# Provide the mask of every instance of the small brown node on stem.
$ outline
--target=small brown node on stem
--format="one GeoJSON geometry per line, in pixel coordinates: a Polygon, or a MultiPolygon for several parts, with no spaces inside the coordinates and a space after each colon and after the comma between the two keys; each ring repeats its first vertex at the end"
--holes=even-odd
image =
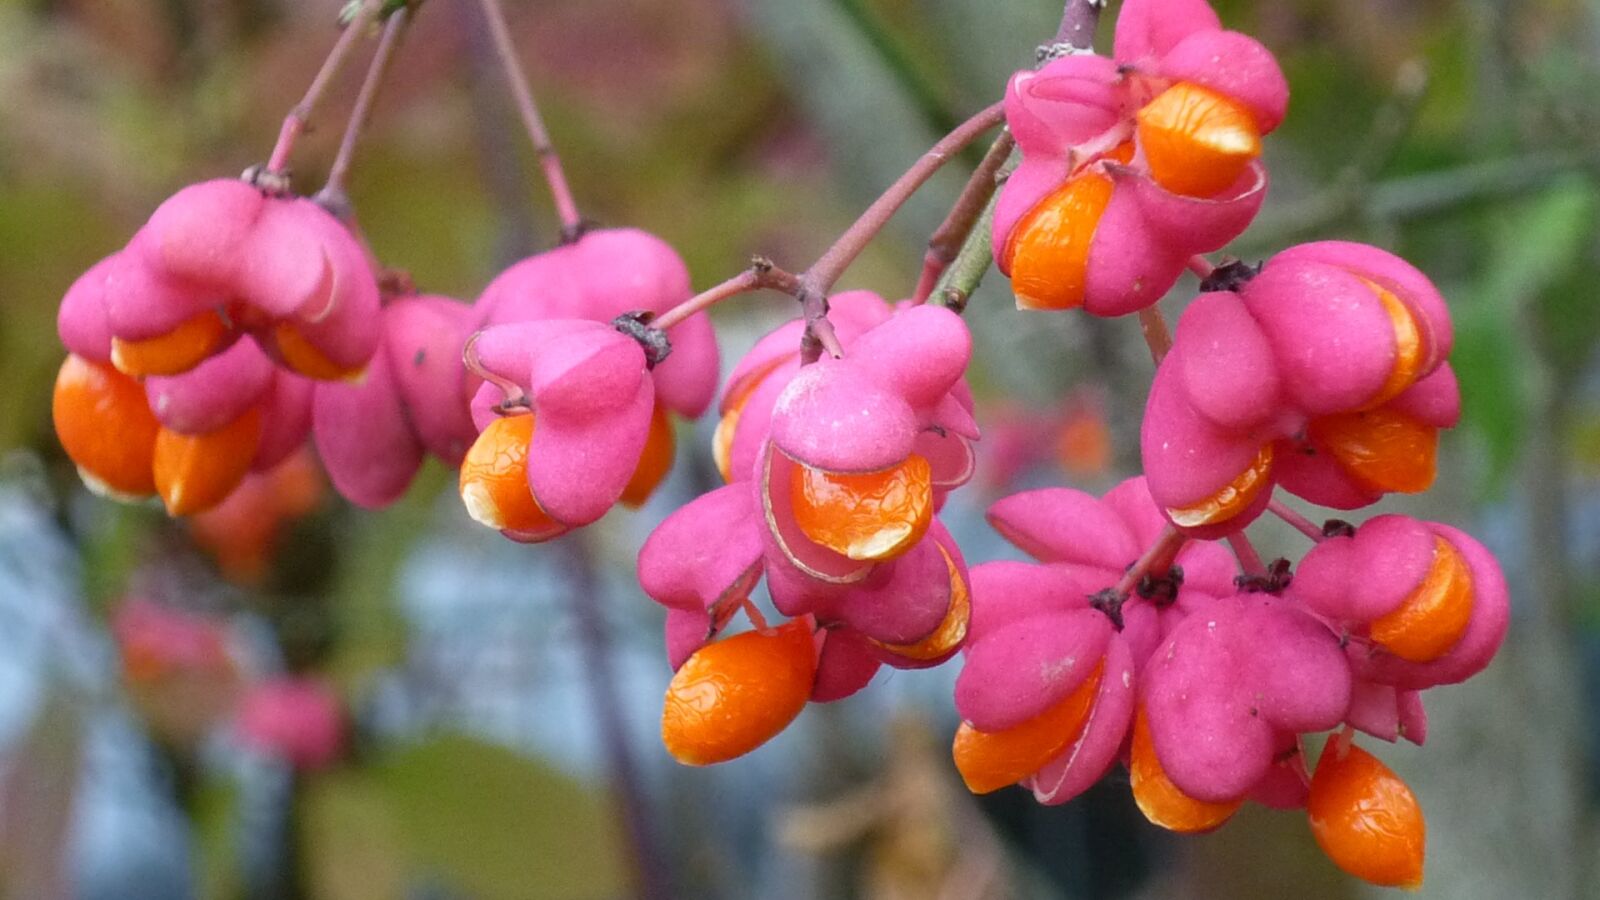
{"type": "Polygon", "coordinates": [[[1261,272],[1261,263],[1252,265],[1236,259],[1226,258],[1206,278],[1202,279],[1200,287],[1202,292],[1236,292],[1261,272]]]}
{"type": "Polygon", "coordinates": [[[1322,525],[1322,534],[1327,538],[1342,537],[1353,537],[1357,529],[1350,523],[1339,519],[1329,519],[1322,525]]]}
{"type": "Polygon", "coordinates": [[[1176,601],[1178,592],[1184,581],[1184,572],[1181,566],[1174,565],[1164,574],[1147,573],[1141,577],[1135,589],[1139,596],[1152,602],[1158,607],[1165,607],[1176,601]]]}
{"type": "Polygon", "coordinates": [[[250,167],[241,174],[240,179],[265,193],[275,196],[281,196],[289,194],[291,190],[290,174],[288,170],[277,172],[271,172],[265,164],[258,164],[250,167]]]}
{"type": "Polygon", "coordinates": [[[1104,589],[1089,596],[1089,605],[1105,614],[1116,630],[1121,631],[1124,625],[1121,609],[1127,597],[1113,587],[1104,589]]]}
{"type": "Polygon", "coordinates": [[[1268,565],[1266,573],[1261,575],[1241,575],[1234,578],[1235,585],[1242,593],[1265,593],[1276,596],[1281,594],[1293,581],[1290,562],[1283,558],[1278,558],[1268,565]]]}

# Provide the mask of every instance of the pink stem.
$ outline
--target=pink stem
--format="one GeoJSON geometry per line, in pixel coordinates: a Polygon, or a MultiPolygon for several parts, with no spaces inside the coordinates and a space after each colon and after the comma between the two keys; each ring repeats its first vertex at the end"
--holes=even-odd
{"type": "Polygon", "coordinates": [[[798,291],[799,277],[777,267],[764,257],[756,257],[749,268],[735,276],[673,307],[648,323],[655,329],[665,331],[687,319],[729,298],[761,289],[772,289],[793,295],[798,291]]]}
{"type": "Polygon", "coordinates": [[[499,0],[481,0],[481,5],[508,84],[513,94],[518,111],[540,163],[544,178],[552,195],[565,240],[575,240],[582,230],[582,218],[565,176],[563,167],[546,128],[533,96],[528,78],[518,56],[499,0]]]}
{"type": "Polygon", "coordinates": [[[1263,577],[1267,575],[1267,569],[1258,552],[1249,539],[1241,530],[1227,534],[1226,540],[1234,553],[1246,575],[1254,577],[1263,577]]]}
{"type": "Polygon", "coordinates": [[[1203,254],[1195,254],[1188,259],[1187,266],[1192,272],[1202,279],[1209,277],[1215,270],[1215,265],[1208,260],[1203,254]]]}
{"type": "Polygon", "coordinates": [[[1092,51],[1100,14],[1106,4],[1106,0],[1067,0],[1057,32],[1053,40],[1053,46],[1063,48],[1062,53],[1069,51],[1092,51]]]}
{"type": "Polygon", "coordinates": [[[1315,542],[1322,542],[1326,537],[1321,528],[1305,516],[1276,498],[1272,498],[1268,505],[1268,510],[1285,522],[1315,542]]]}
{"type": "Polygon", "coordinates": [[[1159,575],[1169,571],[1177,555],[1188,539],[1169,523],[1145,552],[1123,576],[1113,589],[1119,597],[1127,597],[1146,575],[1159,575]]]}
{"type": "Polygon", "coordinates": [[[411,20],[409,7],[401,7],[389,16],[352,110],[349,121],[324,186],[318,195],[318,199],[342,207],[348,207],[347,180],[361,136],[371,117],[378,93],[387,74],[395,49],[411,20]]]}
{"type": "Polygon", "coordinates": [[[283,175],[297,139],[304,131],[316,107],[347,60],[351,50],[381,9],[383,0],[364,0],[343,30],[302,98],[285,117],[279,136],[266,165],[266,172],[275,175],[283,175]]]}
{"type": "Polygon", "coordinates": [[[1163,314],[1157,305],[1153,305],[1139,311],[1138,315],[1141,331],[1154,363],[1158,366],[1172,347],[1172,338],[1163,314]]]}
{"type": "Polygon", "coordinates": [[[802,293],[825,296],[841,275],[905,202],[956,154],[977,138],[1003,121],[1003,104],[997,103],[976,114],[940,140],[921,157],[868,208],[801,277],[802,293]]]}

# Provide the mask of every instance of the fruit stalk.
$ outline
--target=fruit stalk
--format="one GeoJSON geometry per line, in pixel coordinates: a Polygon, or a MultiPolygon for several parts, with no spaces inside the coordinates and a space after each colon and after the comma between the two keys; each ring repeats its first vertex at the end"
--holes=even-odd
{"type": "Polygon", "coordinates": [[[560,158],[551,140],[532,93],[529,80],[515,49],[500,0],[481,0],[481,5],[494,47],[524,126],[537,156],[547,185],[551,193],[562,227],[563,239],[570,242],[578,237],[582,230],[582,218],[566,178],[560,158]]]}
{"type": "Polygon", "coordinates": [[[280,176],[284,175],[295,144],[321,99],[348,59],[351,50],[369,25],[380,14],[384,0],[364,0],[346,25],[302,98],[285,117],[276,143],[266,165],[266,174],[280,176]]]}
{"type": "Polygon", "coordinates": [[[402,6],[389,16],[351,112],[350,118],[323,188],[317,193],[316,200],[342,218],[348,218],[349,202],[347,191],[347,180],[361,136],[370,120],[377,96],[385,79],[396,48],[413,18],[410,6],[402,6]]]}

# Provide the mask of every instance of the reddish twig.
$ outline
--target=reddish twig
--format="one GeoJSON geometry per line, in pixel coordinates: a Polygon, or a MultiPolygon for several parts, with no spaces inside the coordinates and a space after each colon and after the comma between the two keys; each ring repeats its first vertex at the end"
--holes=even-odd
{"type": "Polygon", "coordinates": [[[1208,278],[1215,270],[1216,266],[1202,254],[1195,254],[1188,259],[1187,266],[1195,275],[1202,279],[1208,278]]]}
{"type": "Polygon", "coordinates": [[[1259,553],[1246,535],[1240,530],[1227,535],[1226,540],[1239,562],[1242,569],[1247,576],[1262,578],[1268,574],[1267,568],[1259,553]]]}
{"type": "Polygon", "coordinates": [[[1188,539],[1184,534],[1169,523],[1145,552],[1127,571],[1112,589],[1118,596],[1125,597],[1131,593],[1145,576],[1162,576],[1170,570],[1177,555],[1188,539]]]}
{"type": "Polygon", "coordinates": [[[1315,524],[1308,518],[1274,497],[1269,501],[1268,510],[1285,522],[1315,542],[1322,542],[1326,536],[1323,529],[1315,524]]]}
{"type": "Polygon", "coordinates": [[[799,293],[799,277],[778,267],[764,257],[757,256],[752,259],[750,267],[733,277],[673,307],[650,322],[651,327],[664,331],[726,299],[745,293],[763,289],[770,289],[793,295],[799,293]]]}
{"type": "Polygon", "coordinates": [[[290,155],[299,136],[304,132],[317,105],[341,70],[355,44],[381,11],[383,0],[364,0],[346,25],[302,98],[285,117],[279,136],[265,167],[265,174],[280,177],[285,175],[290,155]]]}
{"type": "Polygon", "coordinates": [[[1043,60],[1075,53],[1091,52],[1101,13],[1106,5],[1106,0],[1066,0],[1058,29],[1051,43],[1040,48],[1039,57],[1043,60]]]}
{"type": "Polygon", "coordinates": [[[927,300],[947,266],[955,259],[966,239],[973,230],[998,187],[997,175],[1013,151],[1014,140],[1009,130],[1003,130],[973,173],[944,220],[930,238],[922,272],[912,298],[913,304],[921,304],[927,300]]]}
{"type": "Polygon", "coordinates": [[[1003,121],[1003,104],[996,103],[970,118],[935,144],[875,201],[857,219],[800,278],[798,294],[807,326],[802,345],[803,362],[814,362],[824,349],[835,357],[843,354],[827,317],[827,295],[836,281],[906,201],[935,173],[956,154],[977,138],[1003,121]]]}
{"type": "Polygon", "coordinates": [[[499,0],[481,0],[481,5],[497,55],[526,131],[538,157],[545,181],[551,193],[561,223],[564,240],[575,240],[581,233],[583,225],[581,216],[565,176],[563,167],[546,128],[532,93],[529,80],[518,56],[499,0]]]}

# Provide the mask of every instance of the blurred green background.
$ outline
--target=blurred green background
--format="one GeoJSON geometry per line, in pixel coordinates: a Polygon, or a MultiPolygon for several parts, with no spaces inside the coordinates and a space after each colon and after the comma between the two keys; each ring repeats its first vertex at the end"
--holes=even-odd
{"type": "MultiPolygon", "coordinates": [[[[332,771],[295,781],[255,813],[259,782],[206,739],[173,740],[139,704],[126,733],[161,737],[141,773],[173,818],[172,888],[136,896],[613,897],[637,890],[639,820],[665,890],[688,897],[929,896],[1347,897],[1365,893],[1319,858],[1299,817],[1253,810],[1214,836],[1170,842],[1129,815],[1124,781],[1061,810],[1037,810],[1019,791],[980,806],[960,793],[944,749],[955,723],[945,673],[884,674],[862,697],[807,713],[798,732],[719,772],[676,770],[652,732],[666,670],[655,609],[631,586],[632,553],[652,524],[707,479],[708,429],[682,433],[675,481],[641,514],[614,514],[585,540],[591,565],[548,548],[511,548],[472,531],[454,509],[450,474],[431,463],[402,504],[374,514],[330,502],[293,532],[263,585],[227,587],[160,512],[86,497],[51,433],[48,396],[62,352],[52,330],[57,301],[74,276],[122,243],[161,199],[185,183],[234,174],[259,161],[333,39],[337,3],[308,0],[3,0],[0,12],[0,476],[9,505],[38,512],[0,528],[0,587],[21,621],[43,609],[32,541],[65,537],[56,590],[88,646],[102,646],[107,614],[141,583],[256,630],[281,667],[331,676],[359,728],[355,755],[332,771]],[[630,753],[636,789],[621,790],[602,730],[609,702],[630,753]],[[594,656],[576,607],[598,606],[609,640],[594,656]],[[595,666],[610,672],[620,699],[591,701],[595,666]],[[482,635],[494,636],[494,673],[471,672],[482,635]],[[261,832],[269,866],[297,873],[286,879],[254,875],[261,832]]],[[[1600,674],[1600,3],[1595,0],[1226,0],[1218,12],[1277,51],[1293,88],[1289,120],[1267,143],[1273,190],[1259,221],[1229,252],[1254,261],[1297,239],[1348,236],[1401,252],[1434,278],[1452,303],[1466,422],[1443,441],[1440,484],[1427,496],[1384,505],[1459,523],[1499,552],[1514,586],[1514,630],[1500,661],[1470,685],[1431,692],[1429,746],[1381,749],[1420,794],[1430,821],[1428,897],[1600,897],[1592,725],[1600,674]]],[[[997,97],[1053,30],[1061,6],[1044,0],[511,0],[510,21],[585,214],[603,224],[644,226],[676,245],[702,288],[736,272],[754,252],[800,270],[942,132],[997,97]]],[[[403,48],[356,167],[351,196],[378,255],[428,290],[471,299],[500,266],[554,243],[555,224],[471,1],[427,0],[403,48]]],[[[1150,366],[1132,322],[1020,315],[993,274],[966,314],[979,340],[972,379],[983,404],[1024,419],[1057,416],[1066,396],[1103,400],[1111,460],[1061,469],[1050,452],[1001,481],[1103,488],[1137,469],[1136,431],[1150,366]]],[[[86,802],[69,761],[92,756],[84,708],[127,710],[105,659],[75,675],[23,676],[28,630],[0,617],[0,696],[35,691],[1,732],[0,895],[28,897],[42,851],[88,840],[39,811],[86,802]]],[[[924,243],[966,176],[952,170],[919,195],[841,283],[903,297],[915,282],[924,243]]],[[[296,187],[311,192],[329,162],[359,77],[352,65],[296,157],[296,187]]],[[[126,898],[143,859],[76,851],[62,892],[126,898]]],[[[717,310],[729,360],[791,309],[769,295],[717,310]]],[[[979,515],[1001,484],[970,487],[949,513],[975,561],[1003,553],[979,515]]],[[[1263,522],[1264,548],[1298,555],[1297,537],[1263,522]]],[[[1165,301],[1175,317],[1193,282],[1165,301]]]]}

